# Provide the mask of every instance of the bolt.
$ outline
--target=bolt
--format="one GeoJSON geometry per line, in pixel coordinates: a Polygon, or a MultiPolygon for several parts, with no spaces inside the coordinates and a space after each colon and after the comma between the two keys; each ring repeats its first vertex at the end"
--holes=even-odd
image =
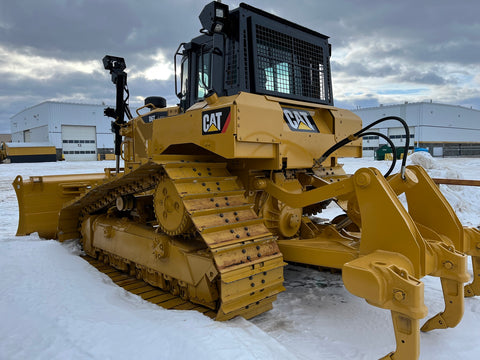
{"type": "Polygon", "coordinates": [[[448,261],[444,262],[443,266],[444,264],[444,266],[447,270],[451,270],[454,266],[452,262],[451,261],[448,261]]]}
{"type": "Polygon", "coordinates": [[[394,297],[397,301],[401,301],[405,300],[405,294],[404,292],[400,290],[396,290],[395,292],[394,290],[394,297]]]}
{"type": "Polygon", "coordinates": [[[267,183],[265,179],[256,179],[254,183],[254,188],[258,190],[263,189],[265,189],[267,185],[267,183]]]}

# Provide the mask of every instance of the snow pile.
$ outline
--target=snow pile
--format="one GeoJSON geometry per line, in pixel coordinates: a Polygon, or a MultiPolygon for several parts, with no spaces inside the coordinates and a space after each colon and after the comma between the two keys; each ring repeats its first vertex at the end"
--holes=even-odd
{"type": "Polygon", "coordinates": [[[436,161],[429,153],[425,152],[421,151],[423,152],[416,152],[409,156],[407,159],[410,163],[415,165],[419,165],[428,170],[429,169],[433,169],[437,167],[438,166],[436,161]]]}
{"type": "MultiPolygon", "coordinates": [[[[467,159],[457,158],[436,160],[428,152],[417,152],[408,157],[411,164],[423,166],[432,178],[455,179],[466,179],[473,180],[480,179],[480,169],[477,165],[470,169],[469,163],[478,163],[477,159],[467,159]]],[[[441,184],[440,189],[443,194],[455,211],[462,224],[469,226],[480,226],[480,187],[453,185],[447,185],[441,184]]]]}
{"type": "MultiPolygon", "coordinates": [[[[0,359],[266,359],[376,359],[395,349],[395,342],[389,312],[369,305],[365,301],[350,294],[343,286],[340,274],[289,265],[285,268],[285,284],[287,291],[280,294],[272,310],[249,321],[237,319],[223,323],[216,322],[194,311],[168,311],[147,302],[113,284],[109,278],[99,272],[78,256],[79,248],[76,242],[59,243],[55,241],[39,239],[38,235],[15,237],[18,216],[15,196],[11,183],[18,173],[24,176],[69,173],[101,172],[104,166],[113,166],[113,162],[92,162],[64,163],[0,164],[0,210],[2,214],[0,231],[0,359]]],[[[480,326],[480,297],[465,300],[465,315],[461,323],[453,329],[435,331],[421,335],[421,359],[434,358],[438,360],[456,358],[471,360],[480,358],[477,345],[480,326]]],[[[444,171],[452,169],[471,179],[480,179],[480,159],[435,160],[439,165],[428,171],[444,171]]],[[[438,279],[427,277],[421,280],[425,282],[425,298],[430,317],[443,310],[444,304],[438,279]]],[[[377,167],[385,173],[390,163],[358,159],[345,159],[345,167],[348,173],[360,167],[377,167]]],[[[475,209],[464,207],[459,211],[465,219],[479,219],[479,197],[475,209]]],[[[474,195],[463,189],[463,196],[474,199],[474,195]]]]}

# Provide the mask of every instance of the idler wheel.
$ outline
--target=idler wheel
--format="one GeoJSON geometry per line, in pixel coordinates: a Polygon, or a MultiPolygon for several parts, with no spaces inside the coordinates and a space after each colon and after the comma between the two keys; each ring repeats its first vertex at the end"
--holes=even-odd
{"type": "Polygon", "coordinates": [[[175,186],[171,180],[163,177],[157,185],[154,197],[154,205],[155,213],[159,226],[163,232],[169,235],[178,235],[190,233],[194,230],[194,227],[190,216],[184,206],[183,201],[177,191],[175,186]]]}

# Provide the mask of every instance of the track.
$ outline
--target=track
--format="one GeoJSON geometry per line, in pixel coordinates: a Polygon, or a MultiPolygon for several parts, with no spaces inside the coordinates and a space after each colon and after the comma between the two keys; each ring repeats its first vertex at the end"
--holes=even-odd
{"type": "Polygon", "coordinates": [[[143,281],[118,270],[100,261],[89,256],[82,256],[82,258],[99,271],[110,277],[113,282],[117,285],[133,294],[140,296],[143,299],[166,309],[179,310],[195,310],[213,319],[217,313],[206,307],[189,302],[160,289],[160,288],[151,286],[143,281]]]}

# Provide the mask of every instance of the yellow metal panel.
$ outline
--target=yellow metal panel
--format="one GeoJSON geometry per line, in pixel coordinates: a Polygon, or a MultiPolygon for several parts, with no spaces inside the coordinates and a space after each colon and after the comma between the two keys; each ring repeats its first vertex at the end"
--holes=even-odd
{"type": "Polygon", "coordinates": [[[32,155],[37,155],[56,154],[56,150],[55,146],[32,146],[18,147],[20,146],[11,147],[7,145],[7,155],[9,156],[32,155]]]}
{"type": "Polygon", "coordinates": [[[350,240],[344,239],[339,239],[344,241],[323,236],[319,236],[311,239],[298,239],[278,240],[277,243],[286,261],[332,268],[341,269],[344,264],[358,257],[358,246],[350,240]]]}
{"type": "Polygon", "coordinates": [[[425,170],[419,166],[409,166],[408,169],[414,172],[418,180],[418,184],[406,190],[405,192],[408,204],[408,210],[413,219],[417,222],[423,225],[433,229],[439,233],[445,235],[453,244],[456,250],[464,251],[463,240],[463,227],[454,211],[443,195],[433,181],[427,174],[425,170]],[[425,207],[425,204],[428,204],[428,211],[425,207]]]}
{"type": "Polygon", "coordinates": [[[240,93],[235,100],[237,107],[237,120],[236,129],[238,141],[268,143],[274,143],[280,141],[284,123],[282,110],[278,102],[272,101],[267,101],[264,96],[247,93],[240,93]]]}
{"type": "Polygon", "coordinates": [[[233,102],[236,96],[222,97],[216,103],[209,105],[205,102],[198,103],[186,112],[182,114],[166,118],[153,120],[153,130],[152,139],[148,145],[148,153],[152,155],[164,153],[169,146],[176,144],[195,144],[203,148],[226,158],[234,158],[234,143],[235,125],[236,121],[235,117],[236,111],[233,102]],[[224,133],[202,135],[202,112],[216,109],[220,109],[230,107],[230,122],[224,133]]]}

